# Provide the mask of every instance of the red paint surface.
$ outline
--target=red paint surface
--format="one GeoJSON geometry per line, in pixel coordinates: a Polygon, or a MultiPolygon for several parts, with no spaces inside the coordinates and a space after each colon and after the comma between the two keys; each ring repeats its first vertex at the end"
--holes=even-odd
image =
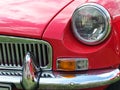
{"type": "Polygon", "coordinates": [[[89,46],[85,45],[78,41],[76,39],[73,35],[71,25],[71,18],[72,14],[76,8],[77,7],[86,2],[84,0],[80,1],[78,0],[74,1],[70,4],[71,1],[57,0],[58,1],[48,0],[26,0],[18,1],[12,0],[14,1],[3,0],[5,1],[0,1],[0,6],[1,10],[0,15],[0,34],[18,36],[25,37],[38,38],[42,39],[41,38],[43,34],[43,39],[46,40],[52,45],[53,49],[53,70],[56,70],[56,59],[62,57],[71,57],[84,58],[88,58],[89,60],[89,69],[93,69],[106,68],[118,65],[120,63],[119,59],[120,57],[119,52],[120,54],[119,35],[119,19],[120,21],[119,14],[119,5],[120,1],[116,1],[116,2],[112,0],[108,1],[103,0],[99,1],[95,0],[90,0],[87,2],[94,2],[99,3],[105,7],[110,13],[112,18],[112,31],[109,37],[106,41],[99,45],[95,46],[89,46]]]}
{"type": "Polygon", "coordinates": [[[56,14],[64,7],[69,3],[72,1],[70,0],[19,0],[1,0],[0,3],[0,34],[10,35],[19,36],[28,37],[37,38],[41,38],[42,35],[47,25],[56,14]]]}
{"type": "MultiPolygon", "coordinates": [[[[53,70],[56,70],[56,62],[57,58],[65,57],[88,58],[89,62],[89,69],[98,69],[114,67],[118,66],[120,63],[120,12],[120,0],[87,0],[87,2],[94,2],[100,4],[106,8],[109,12],[111,16],[112,20],[111,26],[112,25],[111,33],[107,39],[102,43],[98,45],[94,46],[88,46],[83,44],[77,40],[76,39],[73,35],[71,25],[71,18],[72,14],[76,8],[86,2],[85,0],[74,0],[76,1],[70,0],[19,0],[1,0],[0,3],[0,34],[17,36],[26,37],[37,38],[42,39],[48,41],[51,45],[53,49],[53,70]]],[[[100,88],[96,90],[103,90],[100,88]]]]}
{"type": "Polygon", "coordinates": [[[104,0],[90,0],[87,2],[93,2],[98,3],[102,5],[110,12],[112,19],[112,31],[109,37],[106,41],[99,45],[95,46],[89,46],[85,45],[78,41],[76,39],[73,35],[71,25],[71,18],[72,14],[76,8],[77,7],[86,2],[84,0],[80,1],[78,0],[74,1],[70,4],[71,1],[57,0],[58,1],[50,0],[25,0],[19,1],[13,0],[11,1],[7,0],[3,0],[5,1],[0,1],[0,6],[1,10],[0,15],[0,34],[17,36],[26,37],[37,38],[41,38],[43,33],[43,39],[46,40],[52,45],[53,49],[53,69],[56,70],[56,59],[62,57],[73,57],[88,58],[89,60],[89,69],[93,69],[106,68],[117,65],[120,63],[119,59],[120,57],[119,53],[120,53],[119,41],[120,31],[119,23],[120,21],[119,14],[120,6],[119,8],[120,1],[116,0],[117,1],[109,0],[110,1],[104,0]],[[64,6],[69,5],[66,7],[64,6]]]}
{"type": "MultiPolygon", "coordinates": [[[[98,45],[94,46],[88,46],[83,44],[77,40],[76,39],[73,35],[71,25],[71,18],[72,14],[76,8],[77,7],[86,2],[83,1],[75,1],[72,3],[63,10],[54,18],[46,29],[46,30],[43,36],[43,39],[49,41],[53,48],[53,69],[56,70],[56,59],[59,58],[63,57],[64,58],[69,57],[84,58],[88,58],[89,60],[89,69],[95,69],[110,68],[118,66],[120,63],[120,48],[119,33],[119,29],[116,24],[117,22],[115,24],[115,19],[113,18],[115,15],[113,11],[114,10],[111,10],[109,11],[111,15],[112,21],[111,26],[112,24],[111,33],[107,39],[102,43],[98,45]]],[[[108,10],[109,10],[109,5],[103,4],[104,7],[108,10]]],[[[106,0],[106,4],[107,2],[107,0],[106,0]]],[[[111,3],[112,5],[112,2],[111,3]]]]}

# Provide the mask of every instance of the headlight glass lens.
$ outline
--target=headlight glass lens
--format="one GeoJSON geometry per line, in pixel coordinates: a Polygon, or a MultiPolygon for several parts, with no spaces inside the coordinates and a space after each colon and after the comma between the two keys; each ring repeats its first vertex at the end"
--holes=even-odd
{"type": "Polygon", "coordinates": [[[82,42],[88,45],[95,45],[100,43],[109,35],[111,26],[110,27],[111,20],[110,16],[107,10],[103,7],[97,4],[91,3],[87,3],[89,4],[86,4],[76,9],[74,13],[73,14],[72,21],[73,31],[76,37],[82,42]]]}

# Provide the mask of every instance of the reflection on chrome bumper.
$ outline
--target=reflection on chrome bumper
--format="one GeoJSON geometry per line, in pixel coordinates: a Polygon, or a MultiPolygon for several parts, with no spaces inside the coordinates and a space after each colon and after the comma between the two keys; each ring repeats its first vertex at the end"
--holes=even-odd
{"type": "MultiPolygon", "coordinates": [[[[78,89],[89,88],[96,87],[100,86],[107,85],[111,84],[119,80],[120,78],[120,70],[118,69],[105,69],[107,70],[87,71],[83,73],[85,74],[76,73],[78,74],[70,74],[63,72],[65,73],[52,72],[52,71],[47,72],[47,71],[42,73],[42,75],[39,81],[39,89],[49,90],[53,90],[57,89],[55,90],[62,89],[60,90],[65,89],[65,90],[78,89]]],[[[23,76],[4,76],[0,75],[0,83],[13,83],[16,87],[17,88],[21,89],[22,87],[20,83],[21,83],[22,77],[23,76]]]]}
{"type": "Polygon", "coordinates": [[[63,89],[67,90],[74,89],[80,89],[89,88],[101,86],[110,84],[119,80],[120,78],[119,73],[120,75],[120,73],[119,69],[116,69],[112,70],[103,70],[87,72],[84,74],[55,74],[55,77],[53,78],[41,78],[40,83],[40,88],[43,89],[57,89],[55,90],[60,89],[60,90],[63,89]],[[70,76],[72,77],[69,77],[70,76]]]}

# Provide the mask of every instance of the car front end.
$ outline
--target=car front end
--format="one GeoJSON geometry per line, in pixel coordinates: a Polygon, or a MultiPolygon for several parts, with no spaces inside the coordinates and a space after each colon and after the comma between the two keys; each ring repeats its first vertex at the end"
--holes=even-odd
{"type": "Polygon", "coordinates": [[[17,89],[34,90],[38,89],[43,90],[66,90],[87,89],[108,86],[120,80],[120,72],[119,68],[120,62],[120,56],[119,25],[119,9],[119,5],[120,1],[94,0],[67,0],[69,1],[61,0],[56,1],[52,0],[39,0],[31,1],[27,0],[17,1],[6,1],[0,1],[1,5],[0,20],[0,78],[0,89],[11,90],[17,89]]]}

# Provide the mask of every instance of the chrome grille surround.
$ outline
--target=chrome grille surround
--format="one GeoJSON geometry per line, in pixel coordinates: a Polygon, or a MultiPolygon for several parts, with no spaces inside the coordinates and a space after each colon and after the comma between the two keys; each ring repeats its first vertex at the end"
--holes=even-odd
{"type": "Polygon", "coordinates": [[[40,68],[44,69],[45,70],[51,70],[52,66],[52,49],[51,45],[47,42],[42,40],[33,39],[25,38],[18,37],[6,36],[0,36],[0,69],[3,70],[9,69],[10,70],[16,69],[17,70],[22,70],[23,60],[24,62],[24,57],[27,52],[32,52],[35,57],[35,61],[36,59],[38,64],[39,64],[40,68]]]}

